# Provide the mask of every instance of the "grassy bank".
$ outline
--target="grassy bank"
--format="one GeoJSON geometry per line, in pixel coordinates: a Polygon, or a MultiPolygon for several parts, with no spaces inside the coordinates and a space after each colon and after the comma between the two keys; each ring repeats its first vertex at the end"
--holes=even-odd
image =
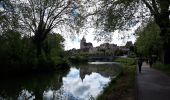
{"type": "Polygon", "coordinates": [[[110,82],[109,86],[105,88],[103,93],[96,99],[101,100],[134,100],[135,98],[135,75],[136,67],[135,69],[136,63],[135,65],[135,60],[131,58],[119,58],[115,59],[116,62],[120,62],[123,66],[123,70],[121,74],[115,79],[110,82]]]}
{"type": "Polygon", "coordinates": [[[157,69],[169,75],[170,77],[170,65],[166,65],[159,62],[153,64],[153,68],[157,69]]]}

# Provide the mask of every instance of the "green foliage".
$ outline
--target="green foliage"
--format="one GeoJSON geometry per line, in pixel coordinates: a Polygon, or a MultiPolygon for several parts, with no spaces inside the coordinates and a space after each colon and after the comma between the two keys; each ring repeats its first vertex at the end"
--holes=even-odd
{"type": "Polygon", "coordinates": [[[87,56],[75,55],[76,56],[72,56],[68,58],[69,61],[74,64],[82,63],[86,63],[88,61],[87,56]]]}
{"type": "Polygon", "coordinates": [[[63,42],[65,41],[63,37],[59,34],[51,33],[53,34],[48,34],[47,38],[44,42],[43,45],[43,49],[45,54],[47,58],[51,57],[52,60],[56,62],[58,62],[58,60],[64,57],[64,49],[63,51],[64,46],[63,42]]]}
{"type": "Polygon", "coordinates": [[[160,31],[158,26],[153,22],[151,22],[149,23],[142,29],[137,31],[137,33],[138,37],[136,42],[135,45],[136,43],[137,52],[138,54],[142,54],[144,56],[151,56],[153,54],[159,55],[158,54],[162,48],[162,44],[161,37],[159,35],[160,31]]]}
{"type": "Polygon", "coordinates": [[[166,74],[170,75],[170,64],[164,64],[160,62],[156,62],[158,63],[154,63],[153,66],[155,68],[162,71],[163,72],[168,73],[166,74]]]}
{"type": "Polygon", "coordinates": [[[122,56],[128,53],[129,52],[125,51],[117,49],[114,54],[116,56],[122,56]]]}
{"type": "Polygon", "coordinates": [[[113,61],[118,62],[119,62],[127,66],[134,65],[136,64],[135,60],[132,58],[117,58],[113,61]]]}
{"type": "Polygon", "coordinates": [[[135,75],[136,67],[135,60],[131,58],[118,58],[114,61],[120,63],[124,66],[121,75],[120,73],[118,77],[115,78],[117,79],[112,79],[108,87],[105,88],[103,93],[102,94],[98,96],[97,100],[113,100],[111,99],[120,100],[125,100],[129,99],[132,100],[136,97],[134,97],[135,89],[135,75]]]}
{"type": "Polygon", "coordinates": [[[62,44],[64,41],[63,37],[59,34],[50,34],[47,39],[42,45],[43,45],[43,53],[41,56],[37,57],[36,52],[36,48],[34,44],[32,42],[32,38],[26,37],[27,36],[22,37],[20,33],[15,31],[9,30],[7,31],[1,35],[0,36],[0,45],[1,43],[0,50],[0,65],[4,65],[2,66],[1,67],[2,71],[17,71],[22,70],[20,71],[39,70],[53,70],[56,65],[64,62],[62,59],[64,55],[63,50],[63,44],[62,44]]]}

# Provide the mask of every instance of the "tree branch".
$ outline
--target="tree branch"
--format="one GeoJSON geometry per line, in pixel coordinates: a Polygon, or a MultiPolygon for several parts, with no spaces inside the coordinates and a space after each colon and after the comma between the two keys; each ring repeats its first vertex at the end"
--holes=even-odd
{"type": "MultiPolygon", "coordinates": [[[[47,17],[45,24],[45,27],[47,25],[48,21],[51,16],[55,11],[57,8],[58,10],[58,5],[62,3],[64,1],[62,0],[61,2],[57,2],[57,4],[56,6],[55,3],[52,4],[54,5],[52,5],[47,17]],[[56,7],[54,8],[53,9],[54,6],[56,7]]],[[[49,22],[50,24],[50,21],[49,22]]]]}
{"type": "Polygon", "coordinates": [[[147,7],[148,7],[151,13],[151,14],[155,14],[155,13],[152,7],[146,0],[142,0],[143,2],[146,6],[147,7]]]}
{"type": "Polygon", "coordinates": [[[154,0],[152,0],[152,4],[153,8],[156,13],[159,13],[159,11],[157,7],[156,1],[154,0]]]}
{"type": "Polygon", "coordinates": [[[54,28],[57,24],[63,21],[64,23],[64,20],[60,20],[58,21],[54,24],[52,25],[54,26],[51,26],[50,30],[54,28]]]}
{"type": "Polygon", "coordinates": [[[54,18],[51,22],[50,24],[49,22],[49,27],[47,28],[51,28],[53,24],[53,23],[58,17],[69,5],[68,3],[67,6],[64,7],[58,14],[54,16],[54,18]]]}
{"type": "Polygon", "coordinates": [[[30,7],[32,11],[32,14],[33,18],[32,23],[35,29],[37,28],[36,21],[37,21],[35,15],[36,15],[35,10],[34,6],[35,8],[35,6],[32,0],[28,0],[30,4],[30,7]]]}
{"type": "Polygon", "coordinates": [[[35,32],[35,31],[32,26],[33,25],[29,24],[29,22],[24,18],[25,19],[21,18],[21,21],[27,25],[29,26],[29,28],[33,31],[31,32],[35,32]]]}

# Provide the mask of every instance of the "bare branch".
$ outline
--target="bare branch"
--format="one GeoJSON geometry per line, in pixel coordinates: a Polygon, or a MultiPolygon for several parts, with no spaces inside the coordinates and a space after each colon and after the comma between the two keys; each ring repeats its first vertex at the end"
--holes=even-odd
{"type": "Polygon", "coordinates": [[[53,24],[53,23],[63,11],[67,8],[69,8],[67,7],[71,4],[67,4],[58,14],[54,16],[53,20],[49,23],[49,27],[47,28],[51,28],[53,24]]]}
{"type": "Polygon", "coordinates": [[[147,7],[148,7],[151,13],[151,14],[155,14],[155,12],[152,7],[146,0],[142,0],[143,2],[146,6],[147,7]]]}
{"type": "MultiPolygon", "coordinates": [[[[47,25],[48,21],[54,12],[57,10],[59,7],[58,7],[60,3],[61,4],[64,1],[62,0],[62,1],[57,3],[57,5],[55,5],[55,3],[53,3],[53,5],[51,7],[50,11],[49,12],[45,23],[45,27],[47,25]],[[53,8],[55,6],[55,8],[53,8]],[[53,9],[53,10],[52,10],[53,9]]],[[[50,21],[49,21],[50,22],[50,21]]]]}
{"type": "Polygon", "coordinates": [[[33,25],[35,29],[37,28],[36,21],[36,16],[35,18],[36,13],[35,12],[35,8],[34,4],[32,0],[28,0],[30,3],[30,7],[32,11],[33,21],[33,25]]]}
{"type": "Polygon", "coordinates": [[[50,30],[54,28],[57,24],[63,21],[64,23],[64,20],[60,20],[58,21],[54,24],[52,25],[54,26],[51,26],[50,30]]]}
{"type": "Polygon", "coordinates": [[[157,7],[156,1],[154,0],[152,0],[152,4],[153,8],[156,13],[159,13],[159,11],[157,7]]]}

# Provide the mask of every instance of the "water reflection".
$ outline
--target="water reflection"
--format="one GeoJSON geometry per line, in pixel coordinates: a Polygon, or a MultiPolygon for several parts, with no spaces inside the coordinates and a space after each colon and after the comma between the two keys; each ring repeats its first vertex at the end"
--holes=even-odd
{"type": "Polygon", "coordinates": [[[70,94],[71,94],[76,98],[82,99],[84,98],[89,99],[89,97],[95,97],[102,91],[103,87],[107,85],[108,83],[109,81],[110,83],[110,78],[108,78],[104,77],[97,73],[93,72],[89,75],[85,75],[85,78],[83,79],[81,79],[80,74],[80,68],[79,70],[75,68],[71,68],[71,69],[68,75],[66,76],[68,77],[63,77],[63,83],[64,91],[65,91],[70,94]]]}
{"type": "Polygon", "coordinates": [[[96,64],[91,64],[87,65],[84,65],[71,67],[69,71],[63,72],[57,72],[54,74],[52,74],[44,76],[43,75],[33,76],[28,78],[22,77],[24,78],[11,79],[7,79],[1,82],[0,83],[0,100],[35,100],[83,100],[94,99],[102,92],[103,88],[107,86],[111,79],[112,78],[113,78],[120,72],[121,68],[118,64],[102,64],[104,65],[96,64]]]}

